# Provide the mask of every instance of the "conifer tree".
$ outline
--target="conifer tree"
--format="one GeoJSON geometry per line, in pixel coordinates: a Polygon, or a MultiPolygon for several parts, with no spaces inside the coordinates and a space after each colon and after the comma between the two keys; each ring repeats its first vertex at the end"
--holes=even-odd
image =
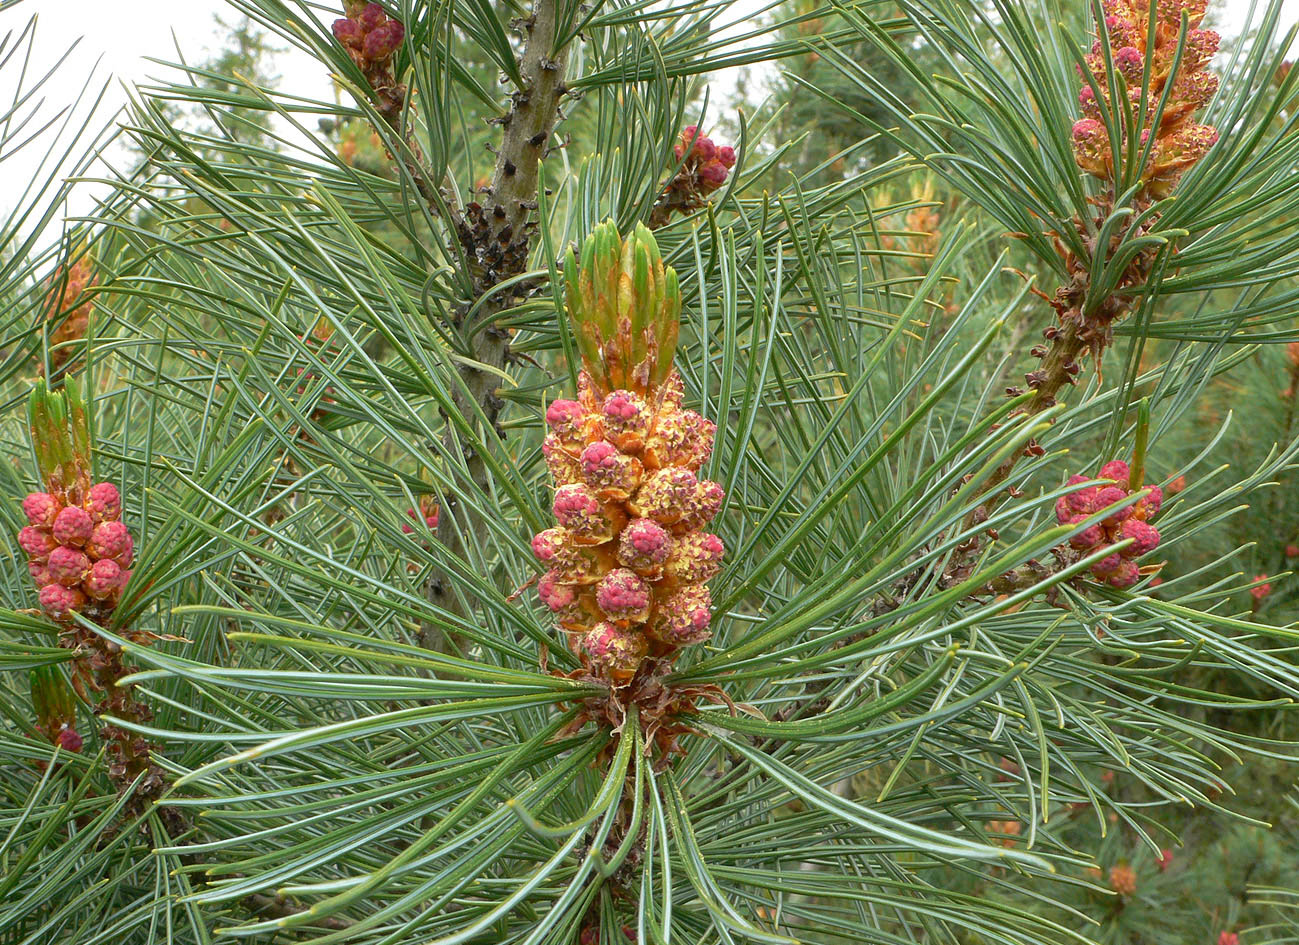
{"type": "Polygon", "coordinates": [[[1266,4],[1252,42],[1224,56],[1200,0],[1104,0],[1086,22],[1063,3],[937,0],[792,6],[750,31],[739,6],[536,0],[506,16],[491,4],[402,2],[232,0],[232,11],[318,60],[345,100],[285,95],[251,77],[141,89],[119,131],[147,153],[69,240],[47,248],[7,224],[3,295],[24,318],[3,369],[9,559],[0,620],[0,934],[22,942],[603,943],[997,943],[1244,941],[1295,934],[1293,878],[1241,866],[1231,907],[1190,927],[1150,897],[1180,874],[1174,811],[1189,805],[1253,830],[1222,769],[1295,783],[1295,612],[1276,558],[1241,572],[1241,507],[1264,508],[1293,477],[1299,430],[1239,418],[1258,450],[1230,457],[1204,420],[1227,380],[1289,367],[1299,273],[1296,83],[1282,67],[1279,0],[1266,4]],[[835,177],[791,159],[772,124],[734,115],[735,140],[722,140],[702,83],[720,68],[801,62],[810,50],[861,96],[820,91],[824,108],[884,148],[879,159],[835,177]],[[365,129],[372,160],[349,158],[328,128],[365,129]],[[161,101],[201,105],[213,125],[192,129],[161,101]],[[238,129],[290,129],[272,149],[238,129]]]}

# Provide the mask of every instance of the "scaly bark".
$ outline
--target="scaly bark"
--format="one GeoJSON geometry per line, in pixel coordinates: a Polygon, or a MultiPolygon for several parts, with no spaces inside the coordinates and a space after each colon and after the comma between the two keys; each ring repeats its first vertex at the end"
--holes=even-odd
{"type": "MultiPolygon", "coordinates": [[[[458,368],[465,388],[452,390],[453,407],[464,417],[473,418],[480,412],[494,427],[505,403],[498,394],[498,374],[509,359],[509,332],[492,324],[495,317],[515,303],[512,294],[495,292],[498,285],[526,271],[531,237],[537,225],[530,218],[537,205],[539,166],[558,120],[560,100],[564,94],[567,47],[555,49],[560,26],[558,0],[537,0],[531,15],[521,23],[527,37],[520,65],[524,86],[512,94],[510,108],[502,120],[503,132],[492,182],[481,203],[470,203],[455,228],[468,260],[476,299],[488,297],[480,310],[487,328],[464,340],[475,362],[458,368]]],[[[487,544],[488,528],[478,515],[446,495],[436,537],[452,554],[462,556],[467,548],[487,544]]],[[[468,617],[468,608],[443,573],[435,573],[427,584],[427,598],[436,608],[457,617],[468,617]]],[[[481,452],[471,447],[465,449],[464,477],[477,491],[490,492],[490,474],[481,452]]],[[[424,647],[462,649],[456,634],[443,634],[427,623],[420,630],[420,644],[424,647]]],[[[453,452],[458,441],[449,432],[445,441],[453,452]]]]}

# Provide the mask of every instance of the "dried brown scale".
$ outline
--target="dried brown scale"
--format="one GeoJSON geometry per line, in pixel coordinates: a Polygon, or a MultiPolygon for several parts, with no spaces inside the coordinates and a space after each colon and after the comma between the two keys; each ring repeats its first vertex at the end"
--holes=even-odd
{"type": "MultiPolygon", "coordinates": [[[[584,667],[565,675],[569,678],[607,688],[600,696],[585,699],[578,703],[579,713],[556,737],[562,737],[575,733],[591,722],[619,733],[627,718],[631,706],[635,706],[648,753],[654,757],[654,770],[660,772],[666,769],[674,756],[686,753],[678,741],[682,735],[700,733],[684,720],[696,714],[701,702],[726,706],[734,712],[739,709],[720,687],[711,684],[685,687],[664,685],[663,678],[671,671],[672,661],[666,658],[651,658],[644,661],[628,682],[621,687],[610,687],[607,675],[584,667]]],[[[619,743],[615,737],[602,751],[596,761],[596,765],[607,765],[619,743]]]]}

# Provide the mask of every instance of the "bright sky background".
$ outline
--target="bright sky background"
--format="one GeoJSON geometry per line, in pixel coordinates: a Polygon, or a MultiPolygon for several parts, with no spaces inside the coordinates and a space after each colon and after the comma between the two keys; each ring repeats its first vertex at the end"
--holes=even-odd
{"type": "MultiPolygon", "coordinates": [[[[98,58],[93,85],[97,88],[112,77],[105,104],[99,111],[105,121],[126,98],[121,82],[142,82],[164,73],[162,67],[144,60],[148,56],[174,61],[178,44],[188,62],[202,61],[222,46],[216,31],[214,16],[220,14],[232,20],[237,16],[224,0],[27,0],[0,14],[0,36],[11,30],[19,32],[33,13],[38,16],[36,50],[31,72],[42,75],[78,35],[83,37],[72,61],[63,66],[43,91],[49,103],[65,104],[75,98],[98,58]]],[[[289,50],[276,57],[274,65],[283,91],[323,97],[331,94],[319,64],[304,54],[289,50]]],[[[7,211],[19,200],[23,187],[44,154],[32,149],[0,164],[0,212],[7,211]]],[[[1226,33],[1237,33],[1246,25],[1252,0],[1214,0],[1211,7],[1219,13],[1219,27],[1226,33]]],[[[0,77],[0,109],[6,108],[13,95],[11,68],[0,77]]],[[[1285,26],[1299,20],[1299,0],[1285,0],[1285,26]]],[[[90,206],[89,200],[74,200],[71,210],[84,213],[90,206]]]]}

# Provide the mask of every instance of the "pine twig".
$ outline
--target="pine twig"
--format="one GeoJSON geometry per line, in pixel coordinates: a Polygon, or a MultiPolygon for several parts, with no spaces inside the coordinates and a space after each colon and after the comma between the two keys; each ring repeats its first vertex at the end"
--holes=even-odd
{"type": "MultiPolygon", "coordinates": [[[[468,258],[476,297],[490,296],[482,307],[486,329],[466,339],[473,360],[459,368],[464,387],[452,392],[453,407],[464,417],[473,417],[480,412],[494,428],[504,403],[498,393],[498,372],[509,358],[509,333],[491,322],[513,303],[511,294],[493,292],[498,285],[526,271],[531,238],[537,226],[529,217],[536,208],[540,161],[559,117],[559,102],[567,91],[564,81],[568,48],[554,49],[560,26],[558,0],[537,0],[531,16],[521,22],[527,38],[519,68],[525,84],[512,95],[510,108],[502,122],[503,133],[492,182],[483,202],[468,204],[463,220],[457,222],[458,236],[468,258]]],[[[453,554],[461,554],[467,547],[484,545],[488,537],[487,525],[467,509],[464,515],[442,514],[436,537],[453,554]]],[[[443,612],[465,618],[467,610],[444,574],[434,573],[425,588],[429,602],[443,612]]],[[[479,491],[488,492],[492,481],[488,469],[478,450],[467,450],[465,460],[467,478],[479,491]]],[[[419,643],[427,649],[449,644],[455,651],[462,648],[455,636],[442,633],[427,622],[420,628],[419,643]]],[[[457,504],[453,496],[444,496],[444,511],[453,513],[457,504]]],[[[454,449],[454,437],[449,433],[446,444],[454,449]]]]}

